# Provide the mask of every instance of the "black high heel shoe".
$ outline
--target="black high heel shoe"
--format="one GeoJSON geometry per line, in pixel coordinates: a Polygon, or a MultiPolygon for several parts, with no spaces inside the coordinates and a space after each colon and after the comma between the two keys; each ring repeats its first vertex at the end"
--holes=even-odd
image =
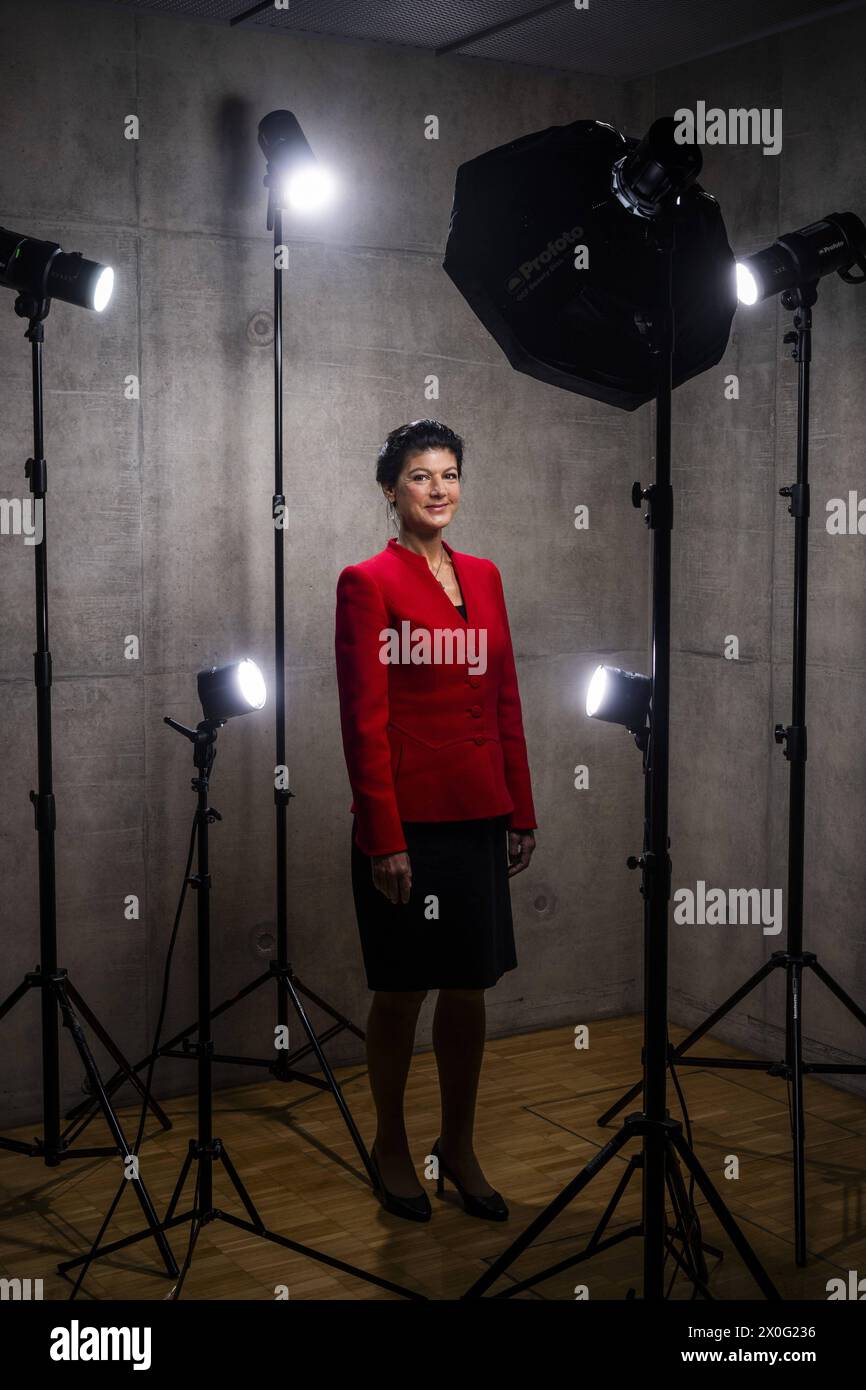
{"type": "Polygon", "coordinates": [[[392,1214],[417,1222],[428,1222],[432,1216],[432,1207],[425,1192],[415,1197],[403,1197],[389,1191],[384,1184],[375,1154],[375,1143],[370,1155],[376,1178],[374,1190],[384,1209],[392,1214]]]}
{"type": "Polygon", "coordinates": [[[445,1175],[454,1184],[462,1200],[464,1209],[467,1214],[489,1220],[503,1221],[508,1219],[509,1210],[500,1193],[496,1191],[487,1196],[473,1195],[464,1188],[457,1177],[444,1161],[439,1148],[440,1141],[438,1137],[430,1153],[438,1159],[437,1197],[443,1196],[445,1175]]]}

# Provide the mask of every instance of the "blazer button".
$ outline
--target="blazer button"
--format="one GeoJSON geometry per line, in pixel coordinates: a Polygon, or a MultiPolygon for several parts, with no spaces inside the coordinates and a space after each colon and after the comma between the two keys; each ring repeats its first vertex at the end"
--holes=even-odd
{"type": "Polygon", "coordinates": [[[474,743],[479,746],[484,743],[484,739],[481,737],[474,737],[474,743]]]}
{"type": "Polygon", "coordinates": [[[472,717],[476,718],[480,718],[482,714],[482,709],[480,705],[475,705],[470,708],[470,713],[472,717]]]}
{"type": "Polygon", "coordinates": [[[477,676],[468,676],[468,682],[471,687],[476,688],[481,684],[481,678],[477,676]]]}

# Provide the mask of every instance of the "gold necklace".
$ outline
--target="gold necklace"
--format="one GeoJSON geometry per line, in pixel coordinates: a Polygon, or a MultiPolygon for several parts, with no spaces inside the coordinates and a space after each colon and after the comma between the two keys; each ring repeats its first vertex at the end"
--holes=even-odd
{"type": "MultiPolygon", "coordinates": [[[[444,584],[442,580],[438,578],[440,570],[447,554],[443,544],[442,549],[442,554],[440,558],[439,564],[434,571],[428,560],[427,563],[431,573],[437,580],[444,589],[444,584]]],[[[407,549],[411,547],[403,547],[407,549]]],[[[449,557],[449,564],[451,563],[449,557]]]]}

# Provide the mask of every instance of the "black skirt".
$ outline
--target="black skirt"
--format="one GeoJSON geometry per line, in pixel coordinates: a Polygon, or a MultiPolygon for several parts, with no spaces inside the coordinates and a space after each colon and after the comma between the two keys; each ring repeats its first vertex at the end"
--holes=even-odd
{"type": "Polygon", "coordinates": [[[413,875],[409,902],[393,904],[373,884],[371,859],[357,847],[353,820],[351,858],[352,887],[368,986],[371,990],[487,989],[517,965],[508,874],[507,816],[448,822],[402,822],[413,875]]]}

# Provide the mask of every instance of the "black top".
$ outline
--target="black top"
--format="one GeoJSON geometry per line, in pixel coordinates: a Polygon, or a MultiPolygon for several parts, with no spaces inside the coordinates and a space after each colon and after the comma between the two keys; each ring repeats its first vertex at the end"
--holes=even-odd
{"type": "Polygon", "coordinates": [[[465,603],[455,606],[465,620],[467,615],[466,614],[466,608],[465,603]]]}

